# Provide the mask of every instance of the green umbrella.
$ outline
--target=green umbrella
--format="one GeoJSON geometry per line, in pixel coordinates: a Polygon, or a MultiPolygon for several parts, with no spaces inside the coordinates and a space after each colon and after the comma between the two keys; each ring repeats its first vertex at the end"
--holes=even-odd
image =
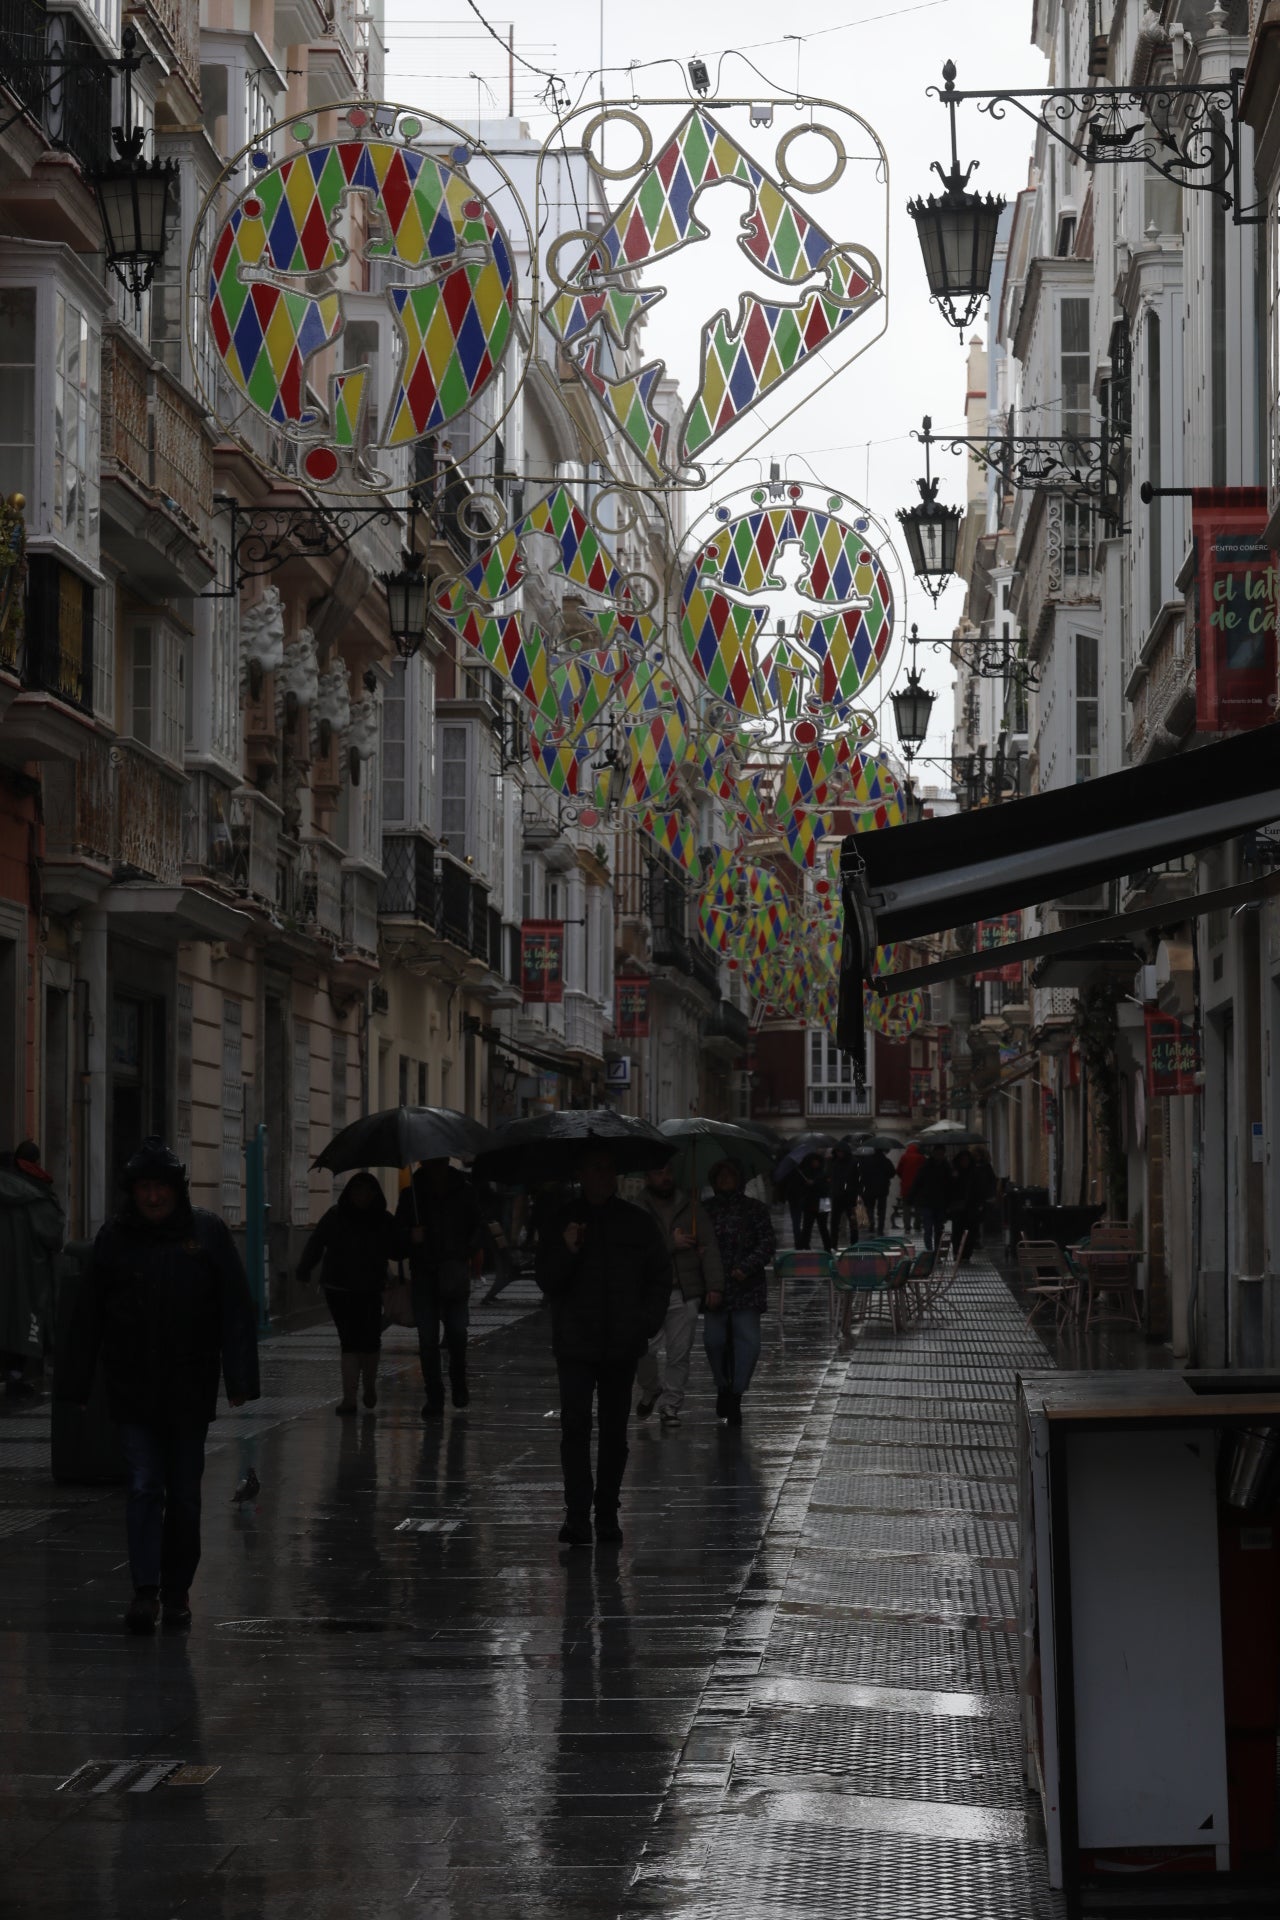
{"type": "Polygon", "coordinates": [[[747,1175],[771,1172],[775,1156],[772,1148],[755,1134],[732,1123],[696,1117],[685,1119],[672,1119],[661,1122],[659,1129],[664,1136],[678,1142],[678,1151],[671,1164],[677,1185],[696,1193],[709,1177],[711,1168],[725,1159],[735,1159],[745,1167],[747,1175]]]}

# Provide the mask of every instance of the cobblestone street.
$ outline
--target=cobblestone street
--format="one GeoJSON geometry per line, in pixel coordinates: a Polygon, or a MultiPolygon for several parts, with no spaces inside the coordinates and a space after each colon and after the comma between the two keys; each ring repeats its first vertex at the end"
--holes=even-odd
{"type": "Polygon", "coordinates": [[[294,1915],[580,1916],[927,1913],[981,1920],[1056,1914],[1016,1748],[1013,1371],[1046,1358],[993,1269],[976,1266],[935,1326],[833,1346],[824,1296],[802,1296],[771,1330],[741,1434],[716,1425],[700,1359],[683,1427],[634,1426],[621,1552],[562,1550],[554,1381],[533,1289],[523,1283],[477,1314],[476,1395],[471,1411],[424,1432],[407,1336],[391,1335],[378,1417],[341,1424],[331,1417],[333,1342],[326,1326],[267,1343],[263,1402],[215,1425],[206,1484],[206,1547],[191,1638],[130,1642],[117,1623],[126,1592],[120,1496],[51,1488],[39,1473],[47,1411],[3,1422],[6,1896],[20,1913],[284,1920],[294,1915]],[[250,1462],[264,1485],[256,1508],[237,1512],[230,1494],[250,1462]]]}

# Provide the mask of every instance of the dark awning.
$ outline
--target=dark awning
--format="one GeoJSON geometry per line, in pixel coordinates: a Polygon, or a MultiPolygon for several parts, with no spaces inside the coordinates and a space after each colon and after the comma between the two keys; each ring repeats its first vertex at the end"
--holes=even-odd
{"type": "Polygon", "coordinates": [[[1073,786],[965,814],[847,837],[843,843],[846,874],[865,868],[864,885],[880,943],[912,938],[1049,901],[1229,838],[1280,817],[1280,724],[1272,724],[1179,755],[1073,786]]]}

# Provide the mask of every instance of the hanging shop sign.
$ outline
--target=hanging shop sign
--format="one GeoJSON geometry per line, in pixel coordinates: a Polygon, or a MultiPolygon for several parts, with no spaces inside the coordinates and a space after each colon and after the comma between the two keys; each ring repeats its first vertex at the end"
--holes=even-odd
{"type": "Polygon", "coordinates": [[[1277,688],[1276,620],[1277,616],[1276,556],[1262,539],[1268,516],[1266,492],[1260,488],[1195,489],[1192,496],[1194,537],[1196,548],[1196,726],[1203,733],[1229,732],[1264,725],[1273,719],[1277,688]]]}
{"type": "Polygon", "coordinates": [[[548,1004],[561,1002],[563,998],[564,925],[558,921],[524,921],[521,928],[521,985],[524,1004],[548,1004]]]}
{"type": "Polygon", "coordinates": [[[1152,1098],[1194,1094],[1201,1063],[1199,1035],[1195,1028],[1175,1016],[1162,1014],[1147,1008],[1145,1015],[1147,1058],[1147,1095],[1152,1098]]]}
{"type": "MultiPolygon", "coordinates": [[[[1004,946],[1012,945],[1021,939],[1021,916],[1017,913],[1003,915],[998,919],[979,922],[976,929],[976,945],[979,952],[993,952],[1004,946]]],[[[972,976],[976,982],[998,982],[1011,985],[1020,983],[1022,975],[1021,961],[988,967],[977,971],[972,976]]]]}
{"type": "Polygon", "coordinates": [[[200,209],[189,257],[193,362],[198,371],[211,352],[219,375],[201,390],[222,431],[282,478],[346,499],[406,492],[424,479],[417,444],[431,440],[429,467],[434,479],[496,434],[520,387],[525,362],[513,241],[533,245],[524,205],[499,160],[466,132],[419,110],[357,99],[325,110],[322,133],[315,115],[298,115],[264,131],[228,163],[200,209]],[[355,321],[367,332],[376,300],[369,287],[382,287],[383,339],[395,340],[395,353],[353,350],[355,321]],[[485,394],[486,420],[453,427],[485,394]]]}
{"type": "Polygon", "coordinates": [[[646,1038],[649,1033],[649,981],[646,975],[617,975],[615,979],[615,1032],[618,1038],[646,1038]]]}
{"type": "Polygon", "coordinates": [[[538,158],[536,226],[553,236],[540,267],[541,334],[555,345],[548,377],[577,391],[575,411],[596,459],[632,486],[658,492],[705,486],[710,462],[740,458],[878,338],[887,326],[888,160],[869,124],[835,104],[796,96],[733,98],[716,77],[714,104],[691,97],[588,104],[561,117],[538,158]],[[565,228],[566,173],[582,156],[594,190],[607,197],[604,215],[578,230],[565,228]],[[767,422],[755,411],[770,399],[767,422]]]}

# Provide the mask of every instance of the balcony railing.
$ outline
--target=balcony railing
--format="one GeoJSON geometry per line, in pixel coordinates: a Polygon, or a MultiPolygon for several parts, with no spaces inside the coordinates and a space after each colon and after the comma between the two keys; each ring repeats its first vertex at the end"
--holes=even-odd
{"type": "Polygon", "coordinates": [[[88,735],[76,761],[51,762],[44,768],[43,787],[46,857],[51,862],[85,860],[107,868],[114,864],[115,823],[115,777],[110,744],[100,736],[88,735]]]}
{"type": "Polygon", "coordinates": [[[410,919],[433,931],[437,928],[438,898],[435,869],[436,850],[432,841],[418,833],[384,833],[382,843],[383,878],[378,899],[378,913],[383,916],[410,919]]]}
{"type": "Polygon", "coordinates": [[[35,555],[29,562],[25,632],[23,646],[22,675],[26,687],[49,694],[87,711],[91,710],[93,687],[92,636],[93,588],[70,570],[46,555],[35,555]]]}
{"type": "Polygon", "coordinates": [[[303,847],[300,860],[300,918],[318,933],[337,942],[342,937],[342,869],[340,853],[321,842],[310,842],[303,847]]]}
{"type": "Polygon", "coordinates": [[[1178,616],[1166,622],[1146,660],[1147,675],[1133,691],[1131,745],[1135,759],[1172,751],[1192,728],[1195,719],[1196,673],[1194,650],[1188,647],[1184,619],[1178,616]]]}
{"type": "Polygon", "coordinates": [[[750,1028],[748,1015],[730,1001],[722,999],[711,1014],[703,1021],[702,1034],[704,1041],[724,1040],[744,1049],[749,1042],[750,1028]]]}
{"type": "Polygon", "coordinates": [[[563,1008],[565,1041],[568,1048],[597,1057],[603,1057],[604,1029],[604,1017],[600,1006],[588,997],[577,992],[569,991],[564,994],[563,1008]]]}
{"type": "Polygon", "coordinates": [[[807,1095],[807,1110],[810,1116],[854,1118],[870,1116],[874,1111],[874,1095],[871,1089],[858,1090],[853,1084],[810,1086],[807,1095]]]}
{"type": "Polygon", "coordinates": [[[55,44],[50,32],[51,15],[33,0],[0,0],[0,83],[38,123],[51,143],[72,153],[83,165],[92,166],[107,158],[110,148],[111,74],[87,30],[71,15],[61,15],[57,49],[64,57],[56,75],[48,66],[48,54],[55,44]]]}
{"type": "Polygon", "coordinates": [[[242,788],[230,796],[228,811],[231,845],[230,877],[235,889],[267,908],[276,905],[280,811],[262,795],[249,788],[242,788]]]}
{"type": "Polygon", "coordinates": [[[200,427],[201,412],[164,371],[152,367],[126,332],[116,331],[104,342],[102,427],[104,463],[115,468],[187,527],[202,548],[210,550],[210,523],[213,510],[213,468],[210,448],[200,427]]]}
{"type": "Polygon", "coordinates": [[[167,886],[177,886],[181,881],[185,776],[160,766],[145,753],[123,740],[113,749],[116,760],[116,866],[132,877],[142,877],[167,886]]]}
{"type": "Polygon", "coordinates": [[[199,9],[193,0],[147,0],[144,6],[128,6],[128,13],[142,22],[145,28],[152,23],[158,26],[173,52],[181,75],[196,102],[200,102],[199,9]]]}

